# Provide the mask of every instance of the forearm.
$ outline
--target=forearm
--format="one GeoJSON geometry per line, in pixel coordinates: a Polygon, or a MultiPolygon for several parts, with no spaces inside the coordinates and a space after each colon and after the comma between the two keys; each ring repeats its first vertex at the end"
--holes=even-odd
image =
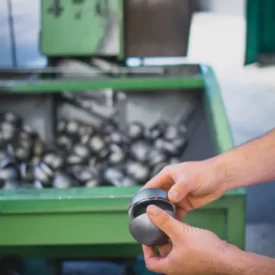
{"type": "Polygon", "coordinates": [[[224,172],[224,179],[225,189],[228,190],[236,188],[243,187],[250,185],[267,182],[275,179],[275,130],[273,130],[265,135],[256,139],[250,141],[218,156],[219,162],[224,172]]]}
{"type": "Polygon", "coordinates": [[[255,254],[242,251],[234,247],[230,253],[225,256],[223,271],[221,267],[221,274],[232,275],[274,275],[275,269],[275,259],[255,254]]]}

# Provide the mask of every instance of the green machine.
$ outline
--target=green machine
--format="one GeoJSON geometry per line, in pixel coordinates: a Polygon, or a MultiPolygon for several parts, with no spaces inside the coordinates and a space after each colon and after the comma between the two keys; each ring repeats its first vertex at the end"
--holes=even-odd
{"type": "Polygon", "coordinates": [[[275,8],[274,1],[270,0],[265,0],[261,1],[257,0],[246,0],[246,38],[245,61],[245,65],[256,63],[263,65],[267,65],[274,64],[275,43],[274,26],[274,12],[275,8]]]}
{"type": "MultiPolygon", "coordinates": [[[[48,67],[43,69],[13,69],[0,71],[0,89],[1,95],[0,112],[8,110],[17,113],[33,128],[37,130],[44,142],[52,147],[57,138],[57,121],[62,117],[96,123],[103,118],[98,115],[100,109],[104,117],[115,119],[122,129],[137,119],[149,127],[161,119],[175,124],[183,119],[187,129],[188,146],[180,152],[179,161],[188,161],[205,159],[228,150],[234,146],[226,112],[222,100],[220,88],[214,73],[209,66],[201,64],[183,64],[175,66],[158,66],[129,68],[125,64],[127,57],[149,57],[182,56],[186,55],[192,8],[191,1],[174,0],[169,2],[162,0],[154,1],[154,5],[146,1],[106,1],[62,0],[58,1],[42,0],[41,5],[41,23],[40,44],[41,52],[48,57],[48,67]],[[84,93],[88,94],[95,98],[101,94],[105,103],[91,114],[60,100],[63,95],[69,100],[84,93]],[[117,112],[110,112],[113,107],[117,112]],[[114,32],[111,27],[118,28],[114,32]]],[[[60,274],[60,266],[64,260],[87,259],[134,259],[142,253],[141,248],[130,235],[128,228],[127,206],[132,196],[139,190],[140,186],[117,186],[77,187],[61,188],[65,180],[58,187],[46,188],[34,188],[33,183],[26,185],[19,183],[17,188],[3,188],[0,192],[0,253],[2,257],[13,255],[25,258],[22,267],[22,274],[60,274]],[[32,260],[42,258],[47,260],[32,260]]],[[[239,189],[227,193],[217,201],[206,207],[188,214],[185,221],[192,225],[212,230],[220,237],[244,250],[245,228],[245,190],[239,189]]]]}
{"type": "Polygon", "coordinates": [[[101,57],[124,60],[128,57],[139,56],[139,57],[164,56],[185,56],[187,52],[187,48],[189,32],[193,7],[192,1],[188,0],[183,1],[175,0],[168,1],[159,0],[152,3],[148,1],[98,0],[93,0],[89,1],[83,0],[41,0],[41,22],[40,45],[41,52],[46,56],[50,58],[67,57],[101,57]],[[173,28],[176,24],[181,27],[173,28]]]}

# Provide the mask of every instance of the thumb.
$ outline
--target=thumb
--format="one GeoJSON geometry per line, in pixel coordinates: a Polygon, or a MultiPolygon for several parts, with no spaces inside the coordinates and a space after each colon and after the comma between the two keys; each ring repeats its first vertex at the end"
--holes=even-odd
{"type": "Polygon", "coordinates": [[[182,223],[170,216],[168,213],[154,205],[149,205],[147,208],[147,214],[152,223],[154,224],[166,234],[172,241],[176,241],[178,239],[183,232],[182,231],[182,223]]]}
{"type": "Polygon", "coordinates": [[[189,191],[190,181],[184,176],[182,176],[171,188],[168,193],[168,197],[170,201],[176,204],[177,203],[178,203],[185,198],[188,194],[190,190],[189,191]]]}

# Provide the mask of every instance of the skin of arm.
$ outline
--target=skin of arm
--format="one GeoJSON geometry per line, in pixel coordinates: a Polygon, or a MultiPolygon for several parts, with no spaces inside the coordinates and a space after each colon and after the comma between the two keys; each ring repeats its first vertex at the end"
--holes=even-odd
{"type": "MultiPolygon", "coordinates": [[[[145,188],[161,188],[168,191],[169,199],[179,206],[177,216],[181,219],[188,212],[205,205],[217,199],[226,191],[232,189],[275,180],[275,129],[274,129],[266,134],[212,158],[204,161],[175,164],[168,167],[161,172],[146,184],[145,188]],[[177,192],[177,196],[173,196],[173,192],[177,192]]],[[[157,259],[152,265],[151,262],[153,250],[147,247],[144,251],[146,262],[153,271],[170,275],[177,274],[242,275],[275,275],[275,260],[264,256],[242,251],[238,248],[231,245],[225,245],[225,249],[221,252],[219,248],[223,246],[223,241],[207,232],[188,227],[187,234],[183,234],[182,230],[179,230],[179,238],[175,240],[175,246],[168,247],[165,245],[159,248],[164,262],[162,266],[162,260],[157,259]],[[192,265],[194,259],[199,262],[192,265]],[[182,259],[182,255],[187,251],[188,252],[182,259]],[[200,271],[196,268],[201,265],[200,271]],[[216,255],[210,257],[212,252],[216,255]],[[218,253],[214,251],[218,247],[218,253]],[[191,255],[194,255],[189,259],[187,258],[191,255]],[[190,240],[190,247],[187,246],[190,240]]],[[[169,230],[165,231],[163,214],[158,218],[151,217],[155,224],[169,236],[169,230]]],[[[174,232],[176,227],[175,222],[182,223],[174,219],[169,228],[174,232]]]]}
{"type": "Polygon", "coordinates": [[[244,252],[238,248],[222,240],[215,234],[210,231],[204,229],[193,227],[180,221],[172,217],[165,211],[155,206],[151,205],[146,210],[148,216],[152,223],[162,230],[170,238],[171,242],[158,246],[159,256],[156,252],[155,248],[143,245],[143,251],[147,269],[153,272],[170,275],[185,275],[183,274],[196,275],[202,274],[207,275],[275,275],[275,260],[264,256],[257,255],[252,253],[244,252]]]}
{"type": "Polygon", "coordinates": [[[225,263],[224,268],[221,267],[221,274],[230,275],[275,275],[275,260],[268,257],[263,256],[252,253],[242,251],[237,248],[233,247],[229,253],[230,254],[225,256],[225,263]]]}
{"type": "Polygon", "coordinates": [[[216,157],[219,163],[219,167],[223,168],[224,174],[224,186],[226,190],[235,189],[235,188],[244,187],[260,183],[264,183],[275,179],[275,129],[266,134],[237,147],[216,157]]]}
{"type": "MultiPolygon", "coordinates": [[[[275,179],[275,129],[260,137],[250,141],[227,152],[219,156],[218,157],[221,164],[225,172],[225,188],[226,190],[253,185],[260,183],[264,183],[275,179]]],[[[240,251],[235,251],[231,256],[227,257],[228,265],[234,268],[236,270],[229,270],[225,274],[248,275],[270,275],[275,274],[275,259],[246,252],[240,251]]]]}

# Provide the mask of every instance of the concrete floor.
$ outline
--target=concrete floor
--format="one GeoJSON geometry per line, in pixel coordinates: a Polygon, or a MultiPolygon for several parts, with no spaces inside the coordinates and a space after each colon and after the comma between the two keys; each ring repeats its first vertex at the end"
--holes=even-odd
{"type": "MultiPolygon", "coordinates": [[[[275,68],[260,69],[254,66],[243,67],[243,63],[245,39],[245,21],[242,15],[236,16],[230,16],[207,13],[194,14],[188,56],[192,60],[209,64],[213,66],[220,83],[234,138],[236,145],[262,134],[274,127],[275,107],[275,83],[274,76],[275,68]]],[[[275,257],[275,201],[275,184],[267,184],[248,188],[247,209],[247,250],[275,257]]],[[[25,0],[13,0],[14,8],[16,32],[16,38],[18,46],[18,65],[23,66],[42,66],[46,60],[39,54],[38,45],[39,19],[39,0],[29,0],[27,6],[25,0]]],[[[0,66],[10,66],[10,43],[8,33],[6,6],[5,1],[0,1],[0,66]]]]}

